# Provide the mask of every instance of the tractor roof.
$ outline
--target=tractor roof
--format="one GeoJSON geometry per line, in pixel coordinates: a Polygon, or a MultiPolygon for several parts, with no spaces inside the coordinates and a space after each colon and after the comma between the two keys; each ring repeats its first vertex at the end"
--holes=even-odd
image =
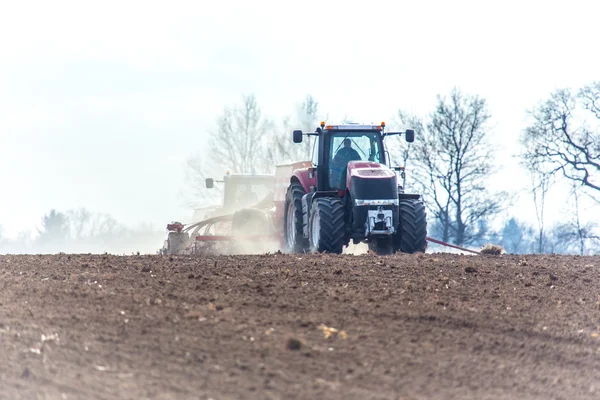
{"type": "Polygon", "coordinates": [[[350,124],[326,125],[323,129],[328,131],[339,130],[348,131],[352,130],[363,131],[381,131],[385,125],[359,124],[352,123],[350,124]]]}

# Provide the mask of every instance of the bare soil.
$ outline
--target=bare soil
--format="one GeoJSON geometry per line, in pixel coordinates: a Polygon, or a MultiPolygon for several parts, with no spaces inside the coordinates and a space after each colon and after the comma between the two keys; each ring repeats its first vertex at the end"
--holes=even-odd
{"type": "Polygon", "coordinates": [[[444,254],[377,256],[281,255],[198,257],[82,255],[31,256],[0,256],[0,399],[497,399],[599,399],[600,391],[600,257],[534,256],[465,256],[444,254]]]}

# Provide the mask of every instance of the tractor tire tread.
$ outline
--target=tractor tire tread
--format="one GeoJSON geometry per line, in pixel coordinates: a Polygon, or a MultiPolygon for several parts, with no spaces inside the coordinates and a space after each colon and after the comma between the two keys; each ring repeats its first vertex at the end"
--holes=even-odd
{"type": "Polygon", "coordinates": [[[427,223],[425,205],[421,200],[409,199],[404,199],[399,201],[399,219],[400,217],[399,235],[396,235],[396,249],[404,253],[410,254],[420,252],[425,252],[427,245],[427,223]]]}
{"type": "Polygon", "coordinates": [[[313,207],[316,207],[316,212],[319,212],[320,222],[320,243],[316,244],[318,252],[325,252],[337,254],[342,253],[345,242],[345,213],[344,206],[341,200],[336,198],[329,198],[325,197],[316,199],[313,207]]]}
{"type": "MultiPolygon", "coordinates": [[[[296,253],[304,253],[309,247],[308,239],[304,238],[303,227],[304,223],[303,218],[302,197],[306,194],[306,192],[300,182],[292,182],[288,188],[288,191],[286,195],[286,214],[287,212],[287,205],[290,200],[294,202],[294,215],[295,237],[295,243],[289,249],[296,253]]],[[[285,220],[287,221],[287,215],[285,220]]]]}

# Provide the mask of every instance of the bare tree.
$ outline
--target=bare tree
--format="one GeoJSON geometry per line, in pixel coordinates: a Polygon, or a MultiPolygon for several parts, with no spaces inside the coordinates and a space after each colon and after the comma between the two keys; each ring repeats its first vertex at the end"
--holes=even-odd
{"type": "Polygon", "coordinates": [[[273,165],[297,161],[297,149],[291,139],[292,126],[290,117],[284,117],[280,125],[274,129],[275,135],[267,147],[267,151],[266,152],[269,162],[273,165]]]}
{"type": "Polygon", "coordinates": [[[573,222],[572,224],[574,229],[575,235],[579,249],[579,254],[583,256],[585,249],[585,243],[587,238],[589,234],[589,230],[582,226],[582,223],[580,217],[580,206],[579,197],[577,191],[577,187],[573,186],[572,189],[572,194],[574,198],[575,211],[573,215],[573,222]]]}
{"type": "Polygon", "coordinates": [[[537,166],[541,165],[553,172],[561,172],[563,177],[579,184],[595,193],[600,194],[600,82],[595,82],[576,92],[569,89],[562,89],[552,93],[549,99],[530,112],[532,123],[523,133],[521,141],[525,149],[523,157],[532,165],[537,166]]]}
{"type": "Polygon", "coordinates": [[[481,228],[486,226],[485,221],[500,212],[504,193],[492,194],[487,190],[487,182],[493,172],[492,161],[494,150],[488,141],[488,122],[491,117],[485,100],[477,96],[464,95],[459,89],[453,89],[448,98],[439,96],[436,107],[425,123],[413,121],[416,137],[413,151],[412,164],[426,200],[430,214],[440,227],[442,240],[451,241],[459,245],[475,243],[486,234],[481,228]]]}
{"type": "Polygon", "coordinates": [[[125,228],[121,226],[117,220],[109,214],[105,213],[98,213],[94,214],[90,221],[89,236],[94,237],[115,237],[125,228]]]}
{"type": "MultiPolygon", "coordinates": [[[[319,106],[318,102],[310,95],[307,95],[305,99],[297,109],[297,117],[299,129],[301,129],[305,132],[314,132],[316,129],[320,121],[318,120],[319,106]]],[[[315,140],[304,140],[302,144],[291,147],[297,150],[293,161],[302,161],[311,159],[312,151],[312,146],[315,140]]]]}
{"type": "Polygon", "coordinates": [[[573,203],[572,210],[568,213],[572,216],[571,221],[564,225],[567,226],[570,238],[577,250],[578,254],[583,255],[585,254],[589,242],[591,242],[600,240],[600,236],[596,235],[595,232],[597,225],[594,221],[584,222],[581,218],[581,207],[579,190],[580,186],[574,183],[571,188],[571,195],[574,201],[573,203]]]}
{"type": "Polygon", "coordinates": [[[531,179],[533,200],[536,214],[537,226],[537,240],[536,252],[540,254],[544,253],[547,237],[546,239],[545,226],[545,213],[546,196],[553,181],[551,172],[543,169],[544,165],[536,165],[525,160],[524,164],[528,168],[531,179]]]}
{"type": "Polygon", "coordinates": [[[69,229],[67,215],[52,209],[50,212],[42,217],[42,229],[38,229],[39,236],[38,238],[38,242],[44,250],[57,250],[60,246],[64,246],[68,238],[69,229]]]}
{"type": "MultiPolygon", "coordinates": [[[[400,161],[401,165],[398,166],[404,167],[404,172],[401,176],[403,188],[407,189],[407,181],[414,185],[416,182],[414,175],[411,175],[410,164],[412,153],[412,145],[406,141],[402,136],[392,136],[387,138],[386,139],[386,146],[396,162],[400,161]]],[[[424,130],[422,119],[413,114],[409,114],[399,110],[394,120],[393,124],[397,126],[399,131],[403,131],[407,129],[413,129],[417,135],[422,137],[424,130]]],[[[394,161],[390,160],[390,164],[394,161]]]]}
{"type": "MultiPolygon", "coordinates": [[[[299,129],[301,129],[306,132],[310,132],[316,129],[317,125],[320,121],[318,121],[319,104],[311,95],[307,95],[304,100],[297,109],[297,120],[299,129]]],[[[309,151],[312,149],[306,149],[309,151]]]]}
{"type": "Polygon", "coordinates": [[[576,183],[572,183],[569,195],[572,200],[563,211],[566,217],[562,219],[548,231],[545,242],[544,253],[575,254],[583,255],[592,254],[599,249],[597,246],[600,242],[600,235],[598,235],[598,223],[592,219],[586,221],[583,217],[589,213],[582,207],[581,198],[582,187],[576,183]]]}
{"type": "Polygon", "coordinates": [[[209,154],[205,156],[197,153],[187,157],[185,169],[185,177],[189,187],[184,195],[189,205],[197,207],[200,202],[216,199],[221,193],[221,189],[216,186],[209,192],[205,186],[205,178],[221,178],[227,169],[233,173],[272,173],[276,164],[311,159],[311,140],[306,140],[300,145],[293,144],[291,134],[294,128],[310,131],[314,130],[318,124],[318,102],[308,94],[303,102],[298,104],[294,119],[286,116],[279,127],[275,127],[273,123],[262,116],[261,110],[254,95],[242,96],[242,104],[226,106],[223,113],[218,119],[216,129],[211,132],[209,154]]]}
{"type": "Polygon", "coordinates": [[[224,112],[218,119],[217,128],[211,135],[210,150],[210,158],[217,165],[230,169],[236,173],[249,173],[272,172],[268,165],[264,161],[264,145],[268,140],[265,136],[270,130],[270,122],[263,117],[261,110],[254,95],[243,95],[242,100],[242,105],[226,106],[224,112]]]}
{"type": "Polygon", "coordinates": [[[71,238],[73,241],[84,242],[94,241],[97,237],[105,237],[118,236],[119,232],[125,228],[110,214],[104,213],[96,213],[83,208],[66,211],[68,228],[71,233],[71,238]]]}
{"type": "Polygon", "coordinates": [[[231,105],[225,107],[222,115],[217,118],[216,129],[210,132],[209,154],[192,153],[187,159],[185,166],[185,179],[187,187],[182,196],[190,207],[197,207],[208,200],[213,201],[221,195],[221,189],[217,186],[209,191],[205,185],[206,178],[221,178],[228,169],[233,173],[272,173],[273,169],[266,154],[271,142],[270,138],[273,134],[271,122],[262,116],[262,112],[254,95],[243,95],[241,104],[231,105]]]}
{"type": "Polygon", "coordinates": [[[320,122],[318,119],[318,103],[311,95],[307,95],[303,102],[297,106],[296,114],[296,118],[285,117],[276,133],[267,147],[268,158],[271,165],[297,161],[305,161],[310,159],[311,157],[314,140],[307,138],[300,144],[293,143],[291,139],[291,133],[293,129],[300,129],[304,132],[314,132],[320,122]]]}
{"type": "Polygon", "coordinates": [[[67,213],[68,224],[71,232],[71,237],[76,240],[82,239],[87,236],[89,228],[90,223],[92,218],[92,213],[83,207],[78,209],[70,210],[67,213]]]}

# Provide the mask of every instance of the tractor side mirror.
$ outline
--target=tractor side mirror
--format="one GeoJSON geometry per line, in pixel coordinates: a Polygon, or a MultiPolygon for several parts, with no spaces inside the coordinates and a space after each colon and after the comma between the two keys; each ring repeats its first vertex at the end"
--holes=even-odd
{"type": "Polygon", "coordinates": [[[210,189],[214,187],[214,182],[213,178],[206,178],[206,188],[210,189]]]}
{"type": "Polygon", "coordinates": [[[303,134],[301,130],[294,130],[293,133],[293,142],[296,143],[301,143],[303,139],[303,134]]]}
{"type": "Polygon", "coordinates": [[[415,134],[414,130],[410,129],[407,129],[405,135],[405,140],[408,142],[414,142],[415,134]]]}

